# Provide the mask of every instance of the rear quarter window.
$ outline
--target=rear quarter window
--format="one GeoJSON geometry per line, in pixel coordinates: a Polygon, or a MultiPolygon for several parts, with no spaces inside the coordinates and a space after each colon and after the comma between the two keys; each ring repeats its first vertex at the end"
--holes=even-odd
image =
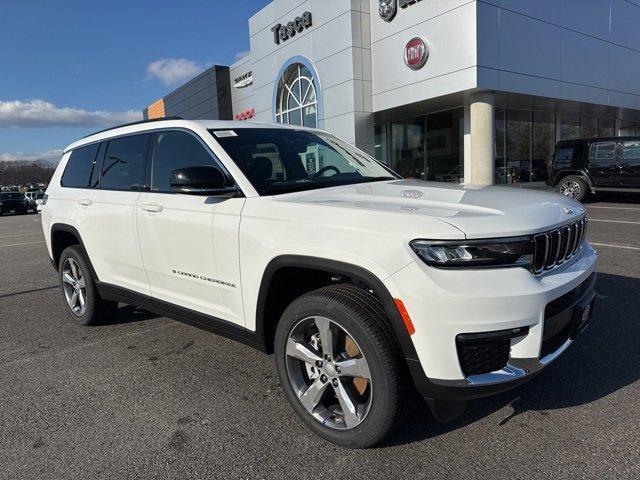
{"type": "Polygon", "coordinates": [[[61,186],[72,188],[88,188],[99,144],[94,144],[76,149],[72,152],[68,161],[61,179],[61,186]]]}

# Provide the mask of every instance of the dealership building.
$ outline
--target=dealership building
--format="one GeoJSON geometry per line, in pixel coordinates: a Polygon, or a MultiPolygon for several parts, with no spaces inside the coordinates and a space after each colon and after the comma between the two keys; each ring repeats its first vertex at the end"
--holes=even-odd
{"type": "Polygon", "coordinates": [[[230,66],[214,66],[145,109],[145,117],[179,116],[184,118],[233,119],[295,124],[328,130],[375,156],[405,177],[440,181],[513,184],[544,181],[556,141],[580,137],[640,135],[640,0],[275,0],[249,18],[250,54],[230,66]]]}

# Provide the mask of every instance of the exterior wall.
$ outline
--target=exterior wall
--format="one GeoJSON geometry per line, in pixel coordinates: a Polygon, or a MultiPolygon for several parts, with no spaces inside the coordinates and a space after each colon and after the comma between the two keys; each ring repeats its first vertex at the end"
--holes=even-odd
{"type": "Polygon", "coordinates": [[[146,113],[148,117],[153,118],[152,114],[164,116],[177,116],[187,119],[201,119],[228,120],[232,119],[231,94],[229,68],[215,65],[161,99],[149,106],[146,113]],[[163,111],[159,112],[157,106],[163,103],[163,111]]]}
{"type": "Polygon", "coordinates": [[[640,0],[542,0],[534,2],[527,0],[484,0],[477,2],[478,22],[478,87],[535,95],[550,98],[592,103],[598,105],[640,109],[640,6],[640,0]]]}
{"type": "Polygon", "coordinates": [[[247,86],[243,88],[236,88],[234,84],[235,79],[240,77],[252,71],[253,66],[251,54],[230,66],[229,70],[231,90],[231,103],[233,118],[247,111],[251,111],[255,108],[254,89],[253,84],[247,86]]]}
{"type": "Polygon", "coordinates": [[[371,0],[371,44],[373,84],[372,94],[374,111],[381,111],[474,88],[476,84],[476,4],[467,0],[453,0],[423,1],[399,10],[395,18],[390,22],[386,22],[377,14],[378,0],[371,0]],[[416,71],[411,70],[404,63],[403,54],[406,43],[414,37],[421,37],[427,42],[429,49],[429,57],[424,67],[416,71]]]}
{"type": "Polygon", "coordinates": [[[275,0],[249,19],[251,52],[253,67],[254,83],[253,87],[256,112],[255,121],[270,122],[275,121],[275,91],[279,73],[288,60],[294,57],[304,57],[317,73],[317,89],[320,103],[318,123],[319,127],[336,133],[346,140],[368,151],[373,150],[373,121],[371,97],[370,36],[369,1],[352,0],[275,0]],[[306,11],[312,12],[312,27],[279,44],[275,44],[271,28],[278,23],[285,24],[306,11]]]}

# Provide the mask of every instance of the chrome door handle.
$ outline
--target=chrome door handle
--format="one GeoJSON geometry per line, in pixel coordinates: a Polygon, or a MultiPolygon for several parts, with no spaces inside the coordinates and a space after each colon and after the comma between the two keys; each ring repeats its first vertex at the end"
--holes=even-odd
{"type": "Polygon", "coordinates": [[[163,211],[163,207],[162,205],[154,204],[141,204],[140,207],[143,211],[158,213],[163,211]]]}
{"type": "Polygon", "coordinates": [[[77,203],[83,206],[88,206],[92,204],[92,200],[88,198],[81,198],[77,200],[77,203]]]}

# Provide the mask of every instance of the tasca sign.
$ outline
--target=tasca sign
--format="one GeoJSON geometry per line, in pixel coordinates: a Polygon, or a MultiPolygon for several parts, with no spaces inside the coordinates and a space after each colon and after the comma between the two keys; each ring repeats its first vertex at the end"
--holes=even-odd
{"type": "Polygon", "coordinates": [[[297,34],[312,26],[312,14],[308,11],[285,24],[277,24],[272,27],[271,30],[274,34],[274,43],[277,45],[293,37],[297,34]]]}

